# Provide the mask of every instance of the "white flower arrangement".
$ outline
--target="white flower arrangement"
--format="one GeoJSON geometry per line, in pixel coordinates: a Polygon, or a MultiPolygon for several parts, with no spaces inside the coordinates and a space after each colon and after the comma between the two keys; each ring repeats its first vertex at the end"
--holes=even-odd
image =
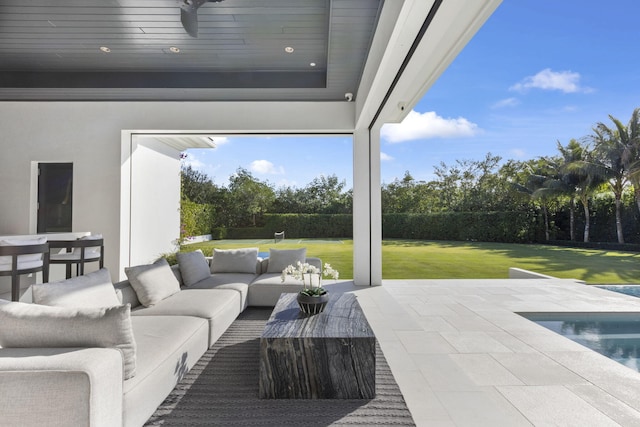
{"type": "Polygon", "coordinates": [[[331,267],[328,263],[324,264],[324,268],[322,270],[315,266],[298,261],[296,266],[292,265],[287,266],[281,273],[281,279],[283,283],[288,275],[303,282],[304,289],[302,292],[310,296],[315,295],[323,295],[327,293],[321,286],[321,280],[322,276],[327,276],[337,280],[339,277],[339,272],[331,267]],[[313,277],[318,277],[317,286],[314,286],[313,277]],[[307,287],[307,278],[309,282],[307,287]]]}

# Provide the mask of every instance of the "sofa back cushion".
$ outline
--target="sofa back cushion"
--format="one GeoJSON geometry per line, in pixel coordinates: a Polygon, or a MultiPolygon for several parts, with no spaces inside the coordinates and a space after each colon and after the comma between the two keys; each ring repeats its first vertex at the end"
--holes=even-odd
{"type": "Polygon", "coordinates": [[[147,307],[157,304],[160,301],[180,291],[180,285],[167,261],[161,257],[159,260],[152,264],[131,267],[125,268],[125,272],[141,304],[147,307]]]}
{"type": "Polygon", "coordinates": [[[41,348],[90,347],[115,348],[122,352],[124,379],[134,377],[136,367],[136,344],[133,335],[129,305],[97,308],[80,308],[54,307],[16,302],[0,305],[0,346],[7,348],[22,348],[37,347],[41,348]]]}
{"type": "Polygon", "coordinates": [[[304,263],[306,258],[306,248],[283,250],[270,248],[269,253],[269,260],[267,269],[267,273],[280,273],[290,265],[296,266],[297,262],[304,263]]]}
{"type": "Polygon", "coordinates": [[[255,274],[258,269],[258,248],[243,248],[239,249],[232,249],[228,250],[214,249],[210,272],[213,273],[246,273],[255,274]]]}
{"type": "Polygon", "coordinates": [[[121,304],[130,304],[132,309],[132,310],[141,305],[139,300],[135,291],[128,280],[123,280],[125,281],[118,282],[113,285],[117,296],[121,304]]]}
{"type": "Polygon", "coordinates": [[[37,304],[64,307],[108,307],[121,305],[111,281],[111,277],[107,269],[103,268],[100,270],[65,280],[56,282],[42,283],[32,285],[33,302],[37,304]]]}
{"type": "Polygon", "coordinates": [[[180,271],[185,286],[190,286],[203,280],[210,276],[210,268],[209,264],[201,250],[198,250],[190,252],[178,252],[176,256],[177,258],[180,271]]]}

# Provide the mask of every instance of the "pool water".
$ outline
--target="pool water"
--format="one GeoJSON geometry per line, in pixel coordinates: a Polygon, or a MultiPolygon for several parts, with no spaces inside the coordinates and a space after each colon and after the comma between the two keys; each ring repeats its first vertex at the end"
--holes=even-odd
{"type": "Polygon", "coordinates": [[[596,287],[608,290],[640,298],[640,285],[601,285],[596,287]]]}
{"type": "Polygon", "coordinates": [[[548,329],[572,340],[640,373],[640,313],[519,313],[524,317],[548,329]]]}

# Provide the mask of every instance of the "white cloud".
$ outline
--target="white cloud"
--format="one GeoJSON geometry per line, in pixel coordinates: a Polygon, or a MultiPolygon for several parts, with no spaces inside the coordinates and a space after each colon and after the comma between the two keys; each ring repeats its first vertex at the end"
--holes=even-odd
{"type": "Polygon", "coordinates": [[[508,107],[512,107],[516,106],[520,104],[520,101],[516,98],[513,97],[509,98],[503,99],[495,103],[491,106],[492,109],[496,109],[508,107]]]}
{"type": "Polygon", "coordinates": [[[520,82],[510,87],[509,90],[521,92],[525,92],[529,89],[534,88],[545,90],[558,90],[565,93],[588,92],[593,90],[589,88],[580,86],[580,74],[576,72],[566,71],[555,72],[548,67],[535,75],[526,77],[520,82]]]}
{"type": "Polygon", "coordinates": [[[476,135],[480,130],[477,124],[473,123],[462,117],[455,118],[444,118],[438,115],[434,112],[419,113],[412,110],[401,123],[385,124],[381,130],[381,136],[390,143],[397,143],[401,142],[421,139],[440,138],[469,137],[476,135]]]}
{"type": "Polygon", "coordinates": [[[526,157],[527,156],[526,152],[522,149],[514,149],[510,150],[510,152],[514,157],[518,159],[522,159],[526,157]]]}
{"type": "Polygon", "coordinates": [[[250,171],[260,174],[270,174],[275,175],[280,174],[284,174],[284,168],[281,166],[277,168],[274,164],[267,160],[253,160],[250,165],[250,171]]]}
{"type": "Polygon", "coordinates": [[[205,167],[206,166],[203,162],[198,159],[191,153],[185,153],[185,155],[183,159],[182,158],[182,162],[185,166],[189,166],[193,169],[202,171],[205,167]]]}
{"type": "Polygon", "coordinates": [[[393,157],[383,152],[381,152],[380,155],[380,160],[383,161],[390,161],[394,159],[393,157]]]}

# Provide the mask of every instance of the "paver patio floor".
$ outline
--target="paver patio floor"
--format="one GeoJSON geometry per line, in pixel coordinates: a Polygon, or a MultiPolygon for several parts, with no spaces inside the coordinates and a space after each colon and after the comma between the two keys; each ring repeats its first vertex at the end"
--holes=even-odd
{"type": "Polygon", "coordinates": [[[640,299],[588,286],[576,281],[556,279],[485,279],[481,280],[386,280],[380,287],[354,287],[351,282],[336,283],[330,287],[355,292],[374,331],[418,426],[505,426],[556,425],[579,426],[640,425],[640,374],[522,317],[517,312],[640,312],[640,299]]]}

